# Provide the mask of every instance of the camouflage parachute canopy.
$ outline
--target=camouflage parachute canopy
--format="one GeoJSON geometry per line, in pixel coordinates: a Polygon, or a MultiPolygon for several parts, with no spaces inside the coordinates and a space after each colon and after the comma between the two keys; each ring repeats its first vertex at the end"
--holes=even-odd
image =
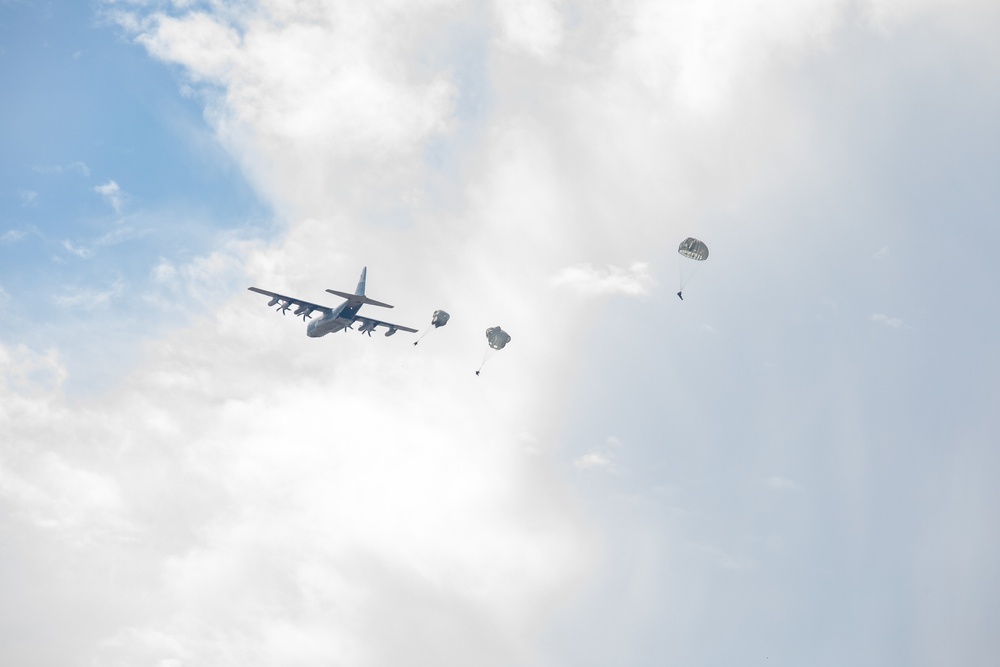
{"type": "Polygon", "coordinates": [[[709,250],[705,243],[692,237],[688,237],[679,244],[678,253],[693,260],[704,261],[709,255],[709,250]]]}
{"type": "Polygon", "coordinates": [[[450,314],[443,310],[435,310],[433,314],[431,323],[435,328],[443,326],[447,323],[450,318],[450,314]]]}
{"type": "Polygon", "coordinates": [[[511,339],[510,335],[501,329],[500,326],[497,326],[486,329],[486,336],[490,347],[496,350],[502,349],[511,339]]]}

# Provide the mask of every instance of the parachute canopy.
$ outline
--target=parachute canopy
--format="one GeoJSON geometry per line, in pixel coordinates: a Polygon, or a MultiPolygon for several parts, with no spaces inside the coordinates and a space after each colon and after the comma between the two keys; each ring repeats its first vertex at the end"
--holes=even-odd
{"type": "Polygon", "coordinates": [[[431,324],[436,328],[443,326],[447,323],[450,318],[450,314],[443,310],[435,310],[432,316],[431,324]]]}
{"type": "Polygon", "coordinates": [[[704,261],[709,255],[709,250],[705,243],[692,237],[688,237],[679,244],[678,253],[683,256],[698,261],[704,261]]]}
{"type": "Polygon", "coordinates": [[[491,327],[486,330],[486,336],[490,347],[496,350],[502,349],[511,339],[510,335],[501,329],[499,325],[495,327],[491,327]]]}

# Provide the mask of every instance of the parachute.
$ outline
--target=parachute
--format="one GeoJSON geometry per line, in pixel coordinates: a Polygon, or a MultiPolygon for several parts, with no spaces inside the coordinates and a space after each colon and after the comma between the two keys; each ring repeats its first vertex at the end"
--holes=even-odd
{"type": "Polygon", "coordinates": [[[700,267],[700,261],[701,263],[709,257],[709,250],[706,244],[702,241],[692,237],[688,237],[679,244],[678,253],[686,259],[680,261],[679,272],[680,272],[678,297],[683,300],[682,292],[684,288],[700,267]],[[687,260],[693,260],[699,263],[691,265],[687,260]]]}
{"type": "Polygon", "coordinates": [[[490,347],[496,350],[500,350],[504,348],[506,344],[510,342],[511,338],[509,335],[498,326],[486,329],[486,336],[490,347]]]}
{"type": "MultiPolygon", "coordinates": [[[[450,317],[449,313],[441,309],[433,311],[431,322],[432,328],[439,328],[445,325],[449,321],[450,317]]],[[[415,347],[423,337],[426,336],[430,329],[426,329],[413,344],[415,347]]]]}
{"type": "Polygon", "coordinates": [[[709,257],[709,250],[705,243],[692,237],[688,237],[678,246],[678,253],[684,256],[697,261],[703,261],[709,257]]]}
{"type": "Polygon", "coordinates": [[[486,336],[489,348],[484,355],[483,361],[480,367],[476,372],[477,377],[479,375],[482,368],[492,355],[497,351],[502,350],[511,339],[510,335],[506,332],[498,325],[498,326],[488,328],[486,331],[486,336]]]}
{"type": "Polygon", "coordinates": [[[450,318],[450,314],[443,310],[435,310],[432,316],[431,324],[436,328],[443,326],[447,323],[450,318]]]}

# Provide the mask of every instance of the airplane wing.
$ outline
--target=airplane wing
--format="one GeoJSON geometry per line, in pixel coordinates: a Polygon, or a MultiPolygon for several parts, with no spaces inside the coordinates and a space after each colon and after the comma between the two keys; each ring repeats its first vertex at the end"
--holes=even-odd
{"type": "Polygon", "coordinates": [[[330,308],[254,287],[249,287],[248,290],[270,297],[269,306],[273,306],[277,305],[277,309],[285,315],[293,305],[297,308],[292,313],[297,316],[302,316],[304,320],[311,317],[311,313],[316,312],[320,312],[325,313],[330,311],[330,308]]]}
{"type": "Polygon", "coordinates": [[[386,336],[391,336],[398,330],[414,333],[418,331],[411,328],[374,319],[363,316],[355,315],[352,321],[362,323],[359,332],[371,334],[379,325],[387,328],[386,336]]]}

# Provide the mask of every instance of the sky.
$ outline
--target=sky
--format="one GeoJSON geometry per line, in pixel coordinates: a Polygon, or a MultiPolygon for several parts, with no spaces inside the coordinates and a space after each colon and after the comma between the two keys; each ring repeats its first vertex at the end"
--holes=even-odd
{"type": "Polygon", "coordinates": [[[388,665],[989,665],[1000,655],[1000,494],[991,474],[1000,467],[1000,352],[995,341],[1000,165],[1000,6],[990,0],[493,0],[378,0],[362,3],[309,0],[96,0],[84,3],[0,1],[0,479],[0,657],[25,667],[388,665]],[[274,313],[250,285],[330,306],[338,301],[324,289],[351,290],[367,265],[369,296],[396,308],[361,312],[426,331],[435,308],[452,318],[422,339],[341,333],[310,340],[300,320],[274,313]],[[691,235],[712,251],[696,268],[675,251],[691,235]],[[500,324],[513,340],[491,354],[483,332],[500,324]]]}

